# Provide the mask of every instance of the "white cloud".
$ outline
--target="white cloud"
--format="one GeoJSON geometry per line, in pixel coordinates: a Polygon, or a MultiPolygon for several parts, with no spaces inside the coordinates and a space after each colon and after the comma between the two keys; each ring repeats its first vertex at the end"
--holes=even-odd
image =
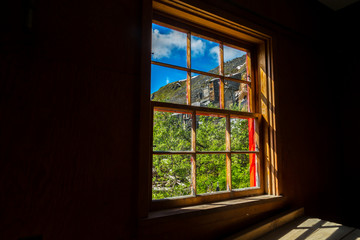
{"type": "MultiPolygon", "coordinates": [[[[186,40],[186,34],[181,32],[171,30],[170,32],[166,34],[160,33],[158,29],[152,29],[152,53],[153,53],[152,57],[155,59],[167,58],[171,57],[172,51],[176,49],[181,50],[186,50],[187,41],[186,40]]],[[[194,56],[204,55],[206,47],[206,43],[199,39],[192,39],[191,44],[191,51],[194,56]]]]}
{"type": "Polygon", "coordinates": [[[152,48],[153,58],[156,59],[165,58],[169,58],[173,49],[186,49],[186,34],[176,31],[172,31],[167,34],[164,34],[160,33],[158,29],[153,29],[152,34],[152,48]]]}
{"type": "MultiPolygon", "coordinates": [[[[223,47],[224,51],[224,62],[226,62],[235,58],[237,58],[242,56],[246,53],[239,50],[225,46],[223,47]]],[[[219,56],[219,48],[220,47],[216,46],[212,48],[211,47],[210,52],[211,56],[215,59],[218,60],[219,56]]]]}
{"type": "Polygon", "coordinates": [[[168,84],[170,82],[169,77],[166,77],[166,84],[168,84]]]}
{"type": "Polygon", "coordinates": [[[219,48],[218,46],[214,46],[214,47],[209,50],[211,51],[209,51],[211,56],[217,61],[218,61],[219,57],[219,48]]]}
{"type": "Polygon", "coordinates": [[[191,41],[191,48],[192,56],[203,56],[206,48],[206,43],[200,39],[196,39],[192,38],[191,41]]]}
{"type": "Polygon", "coordinates": [[[241,51],[230,47],[224,46],[224,62],[229,61],[229,60],[243,56],[246,53],[241,51]]]}

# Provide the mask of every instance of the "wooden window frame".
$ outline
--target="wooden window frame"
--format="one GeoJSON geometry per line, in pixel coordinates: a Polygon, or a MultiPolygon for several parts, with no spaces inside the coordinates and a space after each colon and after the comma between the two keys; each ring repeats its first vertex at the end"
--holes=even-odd
{"type": "MultiPolygon", "coordinates": [[[[149,146],[144,148],[149,154],[141,159],[140,166],[148,166],[148,168],[139,168],[140,173],[143,177],[138,181],[146,181],[146,185],[139,183],[139,201],[145,201],[149,203],[139,208],[139,215],[145,217],[149,212],[163,209],[207,203],[247,196],[264,194],[279,195],[278,170],[276,150],[276,135],[274,105],[274,86],[272,74],[272,54],[271,50],[272,38],[268,35],[253,30],[231,21],[179,1],[165,0],[155,0],[153,4],[153,12],[152,21],[165,27],[168,23],[170,28],[182,31],[187,33],[189,42],[189,32],[194,32],[207,39],[223,42],[227,45],[246,50],[250,58],[248,60],[250,69],[249,73],[251,81],[234,79],[226,77],[222,74],[217,75],[191,69],[188,58],[186,68],[179,67],[159,62],[151,61],[152,64],[187,71],[187,84],[190,84],[191,75],[189,75],[190,70],[198,74],[209,75],[219,78],[222,84],[227,80],[250,84],[251,91],[247,96],[253,100],[249,101],[251,112],[241,112],[223,109],[224,105],[219,109],[208,109],[201,107],[160,102],[148,101],[141,107],[151,109],[140,115],[148,114],[144,118],[149,120],[150,124],[146,129],[151,138],[143,139],[149,141],[149,146]],[[233,153],[253,153],[257,155],[258,181],[259,186],[250,189],[238,190],[232,190],[230,185],[227,192],[202,194],[202,195],[178,197],[168,199],[152,200],[152,155],[171,154],[185,154],[194,155],[204,153],[219,153],[229,155],[233,153]],[[197,112],[217,114],[227,117],[226,151],[212,152],[197,152],[193,141],[191,152],[172,151],[152,152],[153,110],[176,111],[182,110],[191,113],[194,119],[197,112]],[[255,138],[260,148],[254,151],[232,151],[229,147],[229,119],[232,115],[243,118],[252,118],[256,120],[256,127],[255,138]]],[[[149,89],[150,75],[142,77],[143,82],[148,81],[147,89],[149,89]]],[[[192,161],[192,175],[194,174],[196,162],[192,161]]],[[[187,96],[187,102],[191,103],[190,92],[187,96]]],[[[148,57],[144,64],[149,64],[148,57]]],[[[226,178],[229,178],[229,170],[226,178]]],[[[225,97],[219,98],[223,101],[225,97]]]]}

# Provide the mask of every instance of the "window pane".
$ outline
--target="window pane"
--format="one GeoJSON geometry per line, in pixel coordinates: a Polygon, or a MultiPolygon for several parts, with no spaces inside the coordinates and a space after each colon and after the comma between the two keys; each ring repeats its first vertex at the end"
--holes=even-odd
{"type": "Polygon", "coordinates": [[[230,122],[231,126],[231,150],[234,151],[245,150],[249,150],[249,123],[248,119],[235,118],[231,118],[230,122]]]}
{"type": "Polygon", "coordinates": [[[151,60],[184,67],[187,67],[186,56],[187,34],[168,28],[154,24],[152,24],[152,55],[151,60]]]}
{"type": "Polygon", "coordinates": [[[250,151],[255,151],[256,149],[255,134],[255,123],[254,119],[253,119],[231,118],[230,122],[231,128],[231,150],[234,151],[239,151],[243,150],[250,151]]]}
{"type": "Polygon", "coordinates": [[[247,68],[246,61],[246,52],[230,47],[224,45],[223,47],[224,53],[224,70],[225,76],[231,77],[236,79],[247,80],[246,77],[247,68]]]}
{"type": "Polygon", "coordinates": [[[224,80],[224,85],[225,109],[241,111],[245,112],[249,112],[248,97],[248,84],[239,83],[234,81],[224,80]]]}
{"type": "Polygon", "coordinates": [[[218,78],[214,78],[209,76],[196,74],[192,73],[191,86],[191,101],[192,105],[197,106],[216,108],[219,108],[220,104],[219,103],[220,94],[219,90],[220,88],[220,84],[219,86],[220,81],[218,78]]]}
{"type": "Polygon", "coordinates": [[[215,74],[219,74],[219,44],[199,37],[193,36],[191,38],[191,68],[205,72],[210,72],[215,74]]]}
{"type": "Polygon", "coordinates": [[[191,114],[176,113],[168,112],[154,111],[153,132],[153,151],[191,151],[191,114]]]}
{"type": "Polygon", "coordinates": [[[226,191],[226,167],[225,154],[198,154],[196,158],[196,176],[197,190],[197,194],[209,193],[219,191],[226,191]]]}
{"type": "Polygon", "coordinates": [[[152,199],[159,199],[171,197],[184,196],[191,194],[191,161],[189,155],[153,155],[153,159],[152,192],[152,199]]]}
{"type": "Polygon", "coordinates": [[[197,123],[196,134],[196,147],[197,151],[225,151],[226,149],[225,141],[226,123],[226,117],[218,117],[201,115],[197,115],[196,118],[197,123]]]}
{"type": "Polygon", "coordinates": [[[231,154],[231,165],[232,185],[232,189],[240,189],[250,187],[250,169],[249,160],[250,156],[248,155],[254,155],[255,157],[255,154],[231,154]]]}
{"type": "Polygon", "coordinates": [[[151,69],[151,95],[150,97],[152,101],[156,101],[173,103],[180,104],[186,104],[186,84],[187,72],[171,68],[164,67],[152,64],[151,69]]]}

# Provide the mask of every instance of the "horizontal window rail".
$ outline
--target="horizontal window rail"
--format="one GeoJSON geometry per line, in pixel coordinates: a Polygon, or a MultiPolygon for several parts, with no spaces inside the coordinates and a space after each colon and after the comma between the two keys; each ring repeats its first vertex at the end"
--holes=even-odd
{"type": "Polygon", "coordinates": [[[243,150],[240,150],[236,151],[153,151],[153,154],[156,155],[175,155],[200,154],[225,154],[229,153],[236,154],[258,154],[259,152],[259,150],[253,151],[243,150]]]}
{"type": "Polygon", "coordinates": [[[247,119],[251,118],[258,119],[261,117],[261,113],[244,112],[225,109],[210,108],[188,105],[178,104],[163,102],[152,101],[151,104],[155,111],[165,111],[174,112],[178,113],[191,114],[195,111],[197,115],[216,115],[223,116],[230,115],[231,118],[243,118],[247,119]]]}
{"type": "Polygon", "coordinates": [[[159,66],[171,68],[183,71],[190,71],[201,75],[205,75],[216,78],[222,78],[225,80],[230,80],[235,82],[247,84],[251,84],[251,81],[246,80],[242,79],[238,79],[229,77],[228,76],[220,75],[208,72],[205,72],[193,69],[183,67],[165,63],[155,61],[151,61],[152,64],[159,65],[159,66]]]}

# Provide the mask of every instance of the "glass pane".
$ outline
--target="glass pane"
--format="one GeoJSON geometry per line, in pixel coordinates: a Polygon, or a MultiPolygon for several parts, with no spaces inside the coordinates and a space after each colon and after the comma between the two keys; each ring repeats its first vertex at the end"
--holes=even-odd
{"type": "Polygon", "coordinates": [[[181,32],[168,28],[154,24],[152,24],[152,55],[151,60],[184,67],[187,67],[186,57],[187,37],[186,33],[181,32]]]}
{"type": "Polygon", "coordinates": [[[191,195],[191,164],[190,155],[153,155],[152,183],[152,199],[160,199],[172,197],[191,195]]]}
{"type": "Polygon", "coordinates": [[[215,108],[219,108],[220,104],[219,105],[220,91],[219,93],[220,87],[220,81],[218,78],[214,78],[209,76],[196,74],[192,73],[191,86],[191,105],[196,106],[208,107],[215,108]]]}
{"type": "Polygon", "coordinates": [[[219,44],[199,37],[193,36],[191,38],[191,68],[205,72],[210,72],[215,74],[219,74],[219,44]]]}
{"type": "Polygon", "coordinates": [[[186,84],[187,72],[171,68],[164,67],[152,64],[151,67],[151,95],[150,97],[152,101],[156,101],[173,103],[180,104],[186,104],[186,84]]]}
{"type": "Polygon", "coordinates": [[[224,53],[224,70],[225,76],[231,77],[237,79],[246,80],[247,65],[246,64],[246,52],[230,47],[224,45],[223,47],[224,53]]]}
{"type": "Polygon", "coordinates": [[[234,110],[238,111],[249,112],[248,97],[248,91],[249,89],[248,84],[239,83],[234,81],[224,80],[224,85],[225,109],[234,110]]]}
{"type": "Polygon", "coordinates": [[[255,157],[255,154],[231,154],[231,165],[232,185],[232,189],[239,189],[246,188],[250,187],[250,166],[249,162],[250,160],[250,156],[248,155],[254,155],[255,157]]]}
{"type": "Polygon", "coordinates": [[[252,119],[231,118],[231,150],[234,151],[243,151],[241,150],[249,151],[253,151],[257,150],[256,146],[255,135],[255,121],[256,120],[252,119]]]}
{"type": "Polygon", "coordinates": [[[249,120],[247,119],[235,118],[231,118],[230,122],[231,128],[231,151],[249,150],[249,120]]]}
{"type": "Polygon", "coordinates": [[[196,118],[196,147],[197,151],[225,151],[226,149],[225,139],[226,125],[226,117],[218,117],[202,115],[197,115],[196,118]]]}
{"type": "Polygon", "coordinates": [[[196,174],[197,194],[209,193],[219,191],[226,191],[226,167],[225,154],[198,154],[196,158],[196,174]]]}
{"type": "Polygon", "coordinates": [[[191,151],[191,114],[176,113],[168,112],[154,111],[153,132],[153,151],[191,151]]]}

